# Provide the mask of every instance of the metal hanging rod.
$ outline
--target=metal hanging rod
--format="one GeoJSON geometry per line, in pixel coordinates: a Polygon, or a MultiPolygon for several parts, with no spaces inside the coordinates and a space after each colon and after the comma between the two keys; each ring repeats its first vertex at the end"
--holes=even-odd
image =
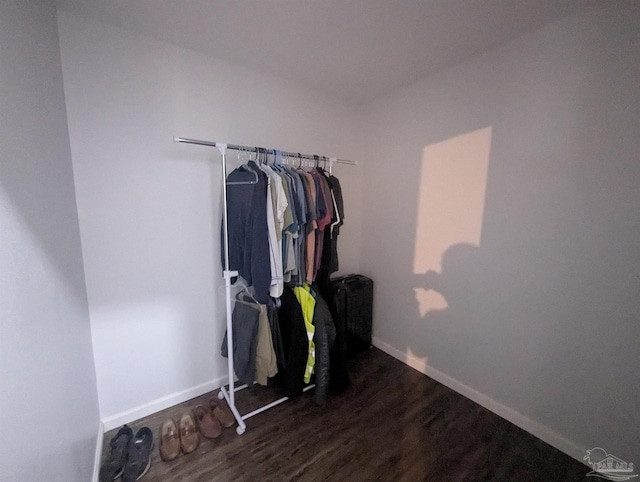
{"type": "MultiPolygon", "coordinates": [[[[330,158],[323,156],[318,156],[293,152],[277,150],[280,155],[296,159],[301,158],[316,161],[316,160],[331,161],[334,163],[352,165],[357,165],[357,161],[330,158]]],[[[276,150],[259,147],[243,146],[241,145],[227,144],[225,148],[233,150],[258,153],[259,151],[268,154],[275,154],[276,150]]],[[[216,147],[218,143],[210,141],[206,141],[179,137],[174,137],[174,142],[179,143],[184,143],[216,147]]]]}

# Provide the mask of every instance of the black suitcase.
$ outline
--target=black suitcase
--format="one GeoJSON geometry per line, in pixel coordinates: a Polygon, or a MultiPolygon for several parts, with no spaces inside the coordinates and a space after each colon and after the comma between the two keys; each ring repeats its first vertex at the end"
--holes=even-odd
{"type": "Polygon", "coordinates": [[[348,353],[352,355],[360,351],[371,348],[372,344],[373,283],[371,279],[362,275],[354,274],[337,278],[331,280],[334,293],[334,304],[339,323],[346,327],[346,340],[348,353]]]}

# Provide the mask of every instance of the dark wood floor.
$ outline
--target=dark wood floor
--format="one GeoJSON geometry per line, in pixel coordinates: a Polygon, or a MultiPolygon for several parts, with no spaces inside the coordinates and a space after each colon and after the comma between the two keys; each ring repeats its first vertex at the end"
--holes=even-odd
{"type": "MultiPolygon", "coordinates": [[[[239,437],[233,428],[226,430],[220,438],[213,440],[204,439],[196,451],[167,463],[160,460],[156,438],[151,468],[141,481],[261,481],[265,480],[344,481],[466,481],[487,480],[517,482],[524,481],[586,481],[587,467],[471,401],[378,350],[374,349],[352,360],[350,371],[353,387],[344,394],[331,396],[324,408],[314,407],[309,393],[249,419],[246,432],[239,437]]],[[[177,419],[184,410],[205,402],[214,394],[209,394],[129,424],[134,430],[149,425],[157,438],[162,421],[169,415],[177,419]]],[[[242,414],[274,398],[270,390],[258,388],[239,392],[236,400],[242,414]]],[[[107,457],[109,441],[115,430],[105,434],[103,459],[107,457]]]]}

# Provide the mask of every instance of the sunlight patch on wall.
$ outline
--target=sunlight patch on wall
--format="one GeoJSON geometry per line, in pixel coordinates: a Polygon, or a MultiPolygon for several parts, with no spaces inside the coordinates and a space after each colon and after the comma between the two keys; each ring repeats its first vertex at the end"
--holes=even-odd
{"type": "MultiPolygon", "coordinates": [[[[460,242],[480,246],[488,170],[491,145],[492,127],[490,126],[423,147],[417,217],[413,269],[414,275],[423,275],[429,271],[441,273],[443,255],[448,248],[460,242]]],[[[441,310],[447,308],[447,302],[440,293],[419,286],[423,283],[418,282],[415,291],[421,316],[433,310],[441,310]]]]}
{"type": "Polygon", "coordinates": [[[422,357],[412,351],[411,347],[407,348],[406,358],[405,362],[410,366],[415,369],[425,374],[425,372],[428,366],[428,360],[426,357],[422,357]]]}
{"type": "Polygon", "coordinates": [[[448,305],[443,295],[436,291],[430,289],[420,288],[414,288],[415,295],[418,305],[420,316],[423,317],[429,312],[435,310],[442,310],[448,307],[448,305]]]}

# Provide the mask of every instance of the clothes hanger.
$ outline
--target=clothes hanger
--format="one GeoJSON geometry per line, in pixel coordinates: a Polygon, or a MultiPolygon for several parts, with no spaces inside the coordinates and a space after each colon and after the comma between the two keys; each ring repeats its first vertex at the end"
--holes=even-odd
{"type": "Polygon", "coordinates": [[[252,294],[249,288],[245,282],[241,277],[238,277],[236,282],[231,286],[235,288],[239,286],[240,290],[236,295],[236,299],[242,301],[246,301],[240,299],[240,295],[245,294],[256,304],[260,304],[255,298],[252,294]]]}
{"type": "Polygon", "coordinates": [[[274,150],[274,160],[272,166],[275,170],[276,169],[281,172],[283,166],[282,151],[276,150],[274,150]]]}
{"type": "Polygon", "coordinates": [[[236,169],[242,166],[243,164],[241,157],[241,149],[237,150],[237,160],[235,166],[236,169]]]}
{"type": "MultiPolygon", "coordinates": [[[[252,174],[254,179],[246,181],[226,181],[226,185],[256,185],[259,181],[258,174],[246,164],[239,166],[245,169],[244,170],[252,174]]],[[[251,153],[249,152],[249,163],[251,160],[251,153]]],[[[240,154],[238,154],[238,159],[240,159],[240,154]]]]}
{"type": "Polygon", "coordinates": [[[272,166],[271,166],[274,171],[278,172],[282,172],[284,168],[282,156],[282,151],[274,150],[274,160],[272,166]]]}

